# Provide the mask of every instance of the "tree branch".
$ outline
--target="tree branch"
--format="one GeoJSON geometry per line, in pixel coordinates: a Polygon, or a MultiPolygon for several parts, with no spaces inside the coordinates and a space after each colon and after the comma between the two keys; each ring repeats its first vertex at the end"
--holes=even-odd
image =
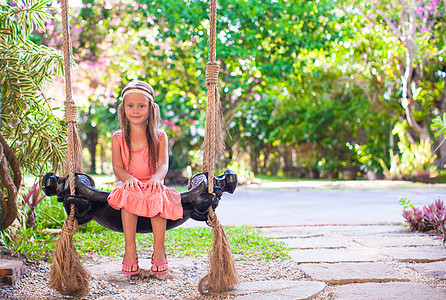
{"type": "MultiPolygon", "coordinates": [[[[382,10],[378,9],[377,12],[384,20],[394,33],[400,40],[400,41],[404,43],[404,36],[402,32],[394,25],[392,23],[390,19],[386,16],[382,10]]],[[[371,19],[367,17],[367,19],[368,19],[370,20],[371,19]]]]}
{"type": "Polygon", "coordinates": [[[431,53],[430,55],[434,56],[438,56],[442,54],[442,53],[446,51],[446,47],[445,47],[439,51],[435,53],[431,53]]]}
{"type": "Polygon", "coordinates": [[[6,157],[8,162],[12,169],[14,176],[14,184],[17,190],[19,189],[22,182],[22,173],[21,171],[19,162],[14,152],[9,146],[1,133],[0,134],[0,143],[2,147],[2,152],[6,157]]]}
{"type": "MultiPolygon", "coordinates": [[[[414,111],[413,103],[412,105],[410,102],[406,105],[404,105],[405,110],[406,114],[406,118],[411,128],[419,135],[422,140],[429,139],[430,139],[430,134],[428,129],[426,125],[420,126],[416,120],[413,114],[413,109],[414,111]]],[[[409,99],[408,99],[408,101],[414,101],[409,99]]]]}
{"type": "Polygon", "coordinates": [[[444,84],[443,91],[441,96],[438,100],[440,108],[441,114],[445,113],[446,111],[446,76],[444,79],[444,84]]]}

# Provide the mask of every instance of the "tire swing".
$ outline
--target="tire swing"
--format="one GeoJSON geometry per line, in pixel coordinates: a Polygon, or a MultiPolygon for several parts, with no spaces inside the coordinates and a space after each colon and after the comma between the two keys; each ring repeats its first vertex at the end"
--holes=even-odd
{"type": "MultiPolygon", "coordinates": [[[[50,196],[57,195],[58,201],[63,203],[68,216],[63,225],[53,257],[50,274],[49,286],[64,295],[79,297],[84,295],[88,290],[88,284],[89,274],[80,261],[73,243],[73,236],[78,226],[95,220],[103,226],[111,230],[122,232],[121,214],[119,210],[115,210],[108,205],[107,198],[109,193],[95,189],[94,181],[91,177],[83,172],[81,158],[81,149],[77,123],[78,116],[77,107],[72,99],[71,76],[71,45],[68,16],[68,0],[61,0],[63,31],[63,40],[66,101],[64,101],[68,145],[63,168],[63,176],[58,177],[53,173],[46,174],[42,180],[42,188],[46,195],[50,196]]],[[[238,282],[238,276],[236,272],[230,244],[227,236],[214,211],[218,204],[223,192],[233,193],[237,185],[237,176],[233,171],[227,170],[222,176],[214,177],[214,166],[217,154],[223,147],[223,137],[221,133],[220,116],[220,99],[217,87],[219,66],[215,61],[216,55],[216,16],[217,4],[216,0],[210,0],[210,17],[209,60],[206,66],[206,83],[208,90],[206,117],[206,129],[203,148],[203,162],[202,173],[196,174],[189,180],[188,191],[181,193],[181,201],[183,208],[183,219],[174,221],[167,220],[166,230],[179,226],[190,218],[200,221],[204,221],[213,228],[213,244],[209,254],[209,267],[208,274],[199,281],[198,289],[201,294],[209,292],[221,293],[233,288],[238,282]]],[[[143,233],[152,232],[151,224],[148,218],[138,216],[137,233],[143,233]]]]}

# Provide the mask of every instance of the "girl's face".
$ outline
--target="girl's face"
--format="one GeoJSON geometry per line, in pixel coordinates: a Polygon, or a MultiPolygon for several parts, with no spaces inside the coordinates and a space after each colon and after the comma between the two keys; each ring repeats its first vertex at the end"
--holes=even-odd
{"type": "Polygon", "coordinates": [[[131,124],[136,125],[147,125],[147,120],[149,116],[149,103],[147,99],[144,95],[136,93],[131,93],[126,95],[124,102],[124,109],[125,115],[131,124]]]}

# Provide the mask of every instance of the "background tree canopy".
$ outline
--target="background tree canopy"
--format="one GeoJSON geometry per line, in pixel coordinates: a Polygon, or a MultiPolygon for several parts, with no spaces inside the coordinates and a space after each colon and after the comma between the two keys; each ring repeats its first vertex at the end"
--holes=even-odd
{"type": "MultiPolygon", "coordinates": [[[[409,145],[434,138],[430,127],[432,120],[446,112],[445,1],[300,1],[294,0],[262,1],[223,0],[218,2],[218,22],[217,58],[221,66],[219,86],[224,109],[223,119],[226,136],[226,155],[221,159],[220,167],[230,166],[238,170],[262,174],[303,176],[310,170],[329,172],[349,167],[366,172],[400,168],[391,158],[412,151],[409,145]]],[[[146,80],[155,88],[162,115],[162,126],[170,136],[171,170],[183,169],[189,166],[198,171],[200,149],[204,134],[206,90],[204,79],[207,54],[208,7],[207,1],[158,1],[84,0],[81,7],[71,8],[72,40],[75,65],[74,84],[75,99],[82,111],[81,128],[90,172],[110,172],[110,136],[117,128],[116,111],[120,90],[127,81],[134,79],[146,80]]],[[[61,49],[61,27],[59,9],[50,10],[54,18],[44,18],[42,30],[33,32],[33,41],[40,45],[61,49]]],[[[436,152],[438,158],[434,167],[443,169],[446,156],[446,145],[436,152]]],[[[432,156],[432,150],[444,139],[441,134],[435,141],[423,144],[431,149],[423,154],[432,156]]],[[[57,78],[48,93],[57,98],[61,81],[57,78]]],[[[410,175],[417,169],[412,165],[406,172],[410,175]]]]}

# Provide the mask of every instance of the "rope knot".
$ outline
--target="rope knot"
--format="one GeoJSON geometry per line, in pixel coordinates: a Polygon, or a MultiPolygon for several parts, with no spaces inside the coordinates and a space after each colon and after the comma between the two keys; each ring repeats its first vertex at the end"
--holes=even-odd
{"type": "Polygon", "coordinates": [[[206,85],[209,86],[213,85],[217,85],[218,81],[218,77],[220,68],[218,63],[216,62],[208,62],[206,65],[206,85]]]}
{"type": "Polygon", "coordinates": [[[211,205],[208,210],[208,220],[206,220],[206,224],[210,227],[214,228],[220,225],[220,224],[219,220],[212,207],[211,205]]]}
{"type": "Polygon", "coordinates": [[[78,108],[73,102],[69,101],[65,101],[64,103],[65,107],[65,124],[67,125],[71,123],[77,123],[78,119],[78,108]]]}

